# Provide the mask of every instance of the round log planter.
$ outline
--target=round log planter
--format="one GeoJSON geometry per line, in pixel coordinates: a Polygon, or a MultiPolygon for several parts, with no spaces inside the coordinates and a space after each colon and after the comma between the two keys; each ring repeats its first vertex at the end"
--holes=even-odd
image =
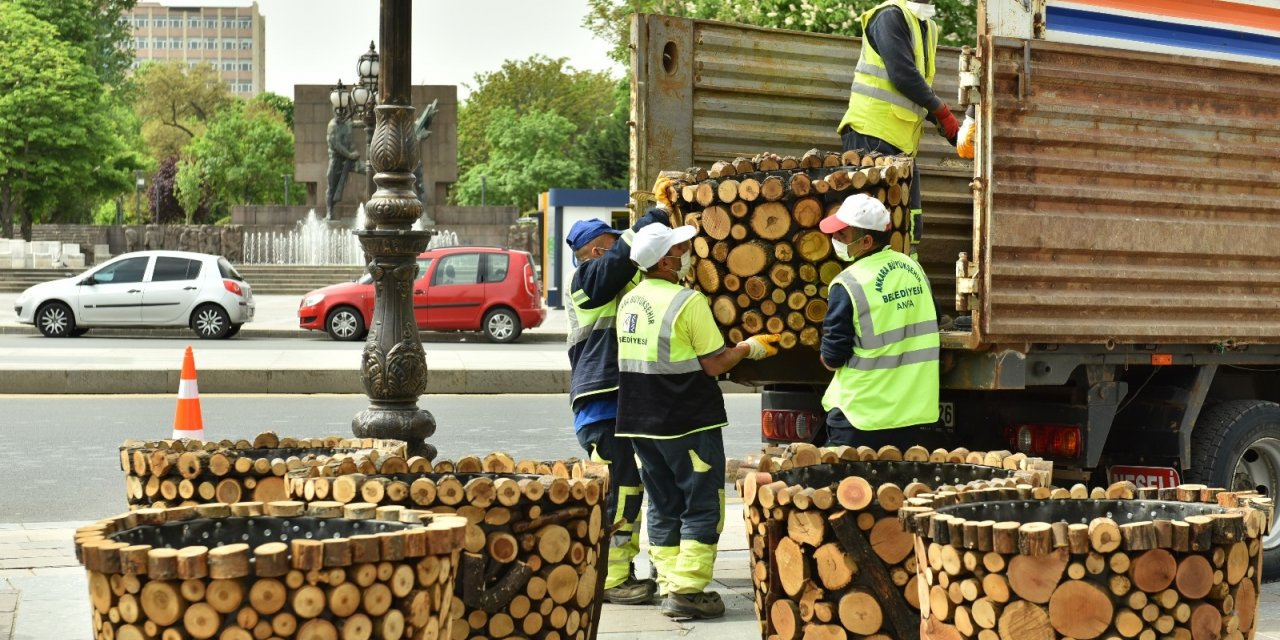
{"type": "Polygon", "coordinates": [[[390,474],[300,478],[291,480],[292,493],[344,503],[355,501],[427,510],[433,513],[454,513],[466,519],[464,546],[452,609],[452,639],[522,637],[528,638],[587,639],[597,636],[609,532],[603,517],[608,478],[593,466],[574,461],[516,463],[502,453],[484,457],[466,457],[455,462],[437,460],[432,473],[390,474]],[[514,473],[515,468],[558,472],[544,475],[514,473]]]}
{"type": "MultiPolygon", "coordinates": [[[[921,604],[921,639],[1031,640],[1117,638],[1205,640],[1253,638],[1261,574],[1260,533],[1268,530],[1273,509],[1269,499],[1188,484],[1166,494],[1185,500],[1091,499],[1010,500],[903,509],[900,521],[913,533],[917,562],[917,598],[921,604]]],[[[1107,492],[1134,495],[1131,485],[1122,483],[1107,492]]],[[[1139,495],[1160,494],[1155,490],[1140,490],[1139,495]]]]}
{"type": "Polygon", "coordinates": [[[780,462],[791,466],[786,471],[748,473],[737,485],[743,501],[751,557],[756,609],[763,638],[789,640],[857,637],[914,638],[918,634],[917,561],[911,536],[903,530],[896,515],[906,502],[920,495],[961,495],[970,490],[991,488],[1030,495],[1032,475],[990,466],[928,462],[928,451],[922,461],[904,461],[898,450],[887,451],[889,460],[861,460],[857,450],[846,447],[822,450],[793,446],[780,462]],[[820,462],[848,456],[855,461],[820,462]]]}
{"type": "Polygon", "coordinates": [[[104,640],[185,639],[249,640],[255,638],[326,640],[352,639],[449,638],[451,596],[466,524],[456,516],[423,517],[423,513],[377,513],[392,520],[374,519],[375,509],[327,502],[310,503],[281,501],[269,503],[212,504],[168,509],[140,509],[81,528],[76,533],[76,553],[87,570],[95,638],[104,640]]]}
{"type": "Polygon", "coordinates": [[[375,472],[382,467],[406,472],[411,464],[429,464],[424,461],[404,459],[404,443],[399,441],[332,437],[307,439],[281,438],[269,432],[258,435],[254,440],[207,442],[193,440],[129,441],[120,447],[120,463],[125,474],[128,508],[184,506],[217,502],[228,504],[243,501],[270,502],[287,498],[286,478],[288,473],[317,468],[328,468],[330,473],[375,472]]]}

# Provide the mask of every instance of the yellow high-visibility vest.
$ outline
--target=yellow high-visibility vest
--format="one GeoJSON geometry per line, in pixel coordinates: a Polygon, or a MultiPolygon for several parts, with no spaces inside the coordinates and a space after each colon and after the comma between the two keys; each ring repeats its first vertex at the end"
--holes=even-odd
{"type": "Polygon", "coordinates": [[[823,398],[824,409],[840,408],[850,423],[860,430],[877,430],[935,423],[938,419],[939,379],[939,337],[936,312],[927,278],[922,267],[909,257],[889,247],[850,265],[832,281],[831,286],[845,288],[854,306],[853,322],[855,334],[853,357],[837,370],[823,398]]]}
{"type": "Polygon", "coordinates": [[[882,58],[865,35],[868,26],[877,12],[889,6],[899,7],[912,35],[916,67],[929,85],[932,85],[936,70],[937,26],[932,20],[926,21],[927,31],[923,34],[919,22],[904,0],[887,0],[859,16],[864,33],[861,50],[852,85],[848,108],[837,129],[842,130],[847,126],[860,133],[882,139],[914,157],[918,151],[926,110],[901,93],[890,81],[882,58]]]}

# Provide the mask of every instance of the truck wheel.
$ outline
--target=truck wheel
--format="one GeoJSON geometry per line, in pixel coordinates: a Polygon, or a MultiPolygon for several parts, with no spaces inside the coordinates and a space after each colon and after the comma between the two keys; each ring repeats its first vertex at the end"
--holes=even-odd
{"type": "MultiPolygon", "coordinates": [[[[1280,492],[1280,403],[1246,400],[1224,402],[1211,406],[1199,418],[1191,439],[1192,467],[1188,474],[1189,481],[1240,491],[1256,491],[1274,499],[1280,492]]],[[[1264,580],[1280,579],[1280,526],[1273,526],[1271,532],[1263,537],[1264,580]]]]}

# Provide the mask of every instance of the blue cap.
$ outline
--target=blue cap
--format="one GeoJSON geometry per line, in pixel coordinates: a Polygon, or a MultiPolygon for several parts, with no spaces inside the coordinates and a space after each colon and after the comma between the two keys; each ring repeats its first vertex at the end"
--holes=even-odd
{"type": "Polygon", "coordinates": [[[566,243],[575,251],[580,249],[601,235],[607,233],[621,235],[620,231],[614,229],[602,220],[595,219],[577,221],[570,229],[566,237],[566,243]]]}

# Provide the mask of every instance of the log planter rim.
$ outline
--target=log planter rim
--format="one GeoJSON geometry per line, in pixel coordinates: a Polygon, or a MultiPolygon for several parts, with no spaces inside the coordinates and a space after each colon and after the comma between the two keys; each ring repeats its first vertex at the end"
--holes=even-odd
{"type": "Polygon", "coordinates": [[[218,477],[229,475],[244,476],[282,475],[330,463],[335,456],[351,459],[358,466],[366,466],[394,459],[404,459],[406,445],[403,441],[332,436],[309,438],[280,437],[273,432],[262,432],[253,439],[206,441],[188,439],[140,440],[127,440],[119,447],[121,467],[126,473],[136,476],[180,476],[190,479],[209,474],[218,477]],[[236,470],[235,463],[245,458],[253,463],[248,469],[236,470]],[[215,456],[220,456],[226,466],[206,464],[215,456]],[[286,467],[277,467],[276,462],[286,462],[286,467]],[[159,455],[162,462],[154,460],[159,455]]]}
{"type": "MultiPolygon", "coordinates": [[[[355,562],[379,562],[453,553],[463,546],[466,518],[395,508],[379,511],[372,505],[344,505],[334,502],[277,501],[264,504],[256,502],[230,504],[214,503],[197,506],[160,509],[139,509],[78,528],[75,535],[76,558],[89,570],[105,574],[147,574],[147,562],[138,562],[139,557],[178,555],[202,558],[234,554],[248,560],[242,567],[258,567],[258,576],[264,576],[262,558],[280,559],[283,553],[294,569],[311,570],[349,566],[355,562]],[[343,554],[320,552],[332,541],[360,541],[343,554]],[[187,534],[199,534],[197,539],[186,541],[187,534]]],[[[231,575],[212,576],[230,578],[249,576],[251,569],[238,569],[231,575]]]]}

